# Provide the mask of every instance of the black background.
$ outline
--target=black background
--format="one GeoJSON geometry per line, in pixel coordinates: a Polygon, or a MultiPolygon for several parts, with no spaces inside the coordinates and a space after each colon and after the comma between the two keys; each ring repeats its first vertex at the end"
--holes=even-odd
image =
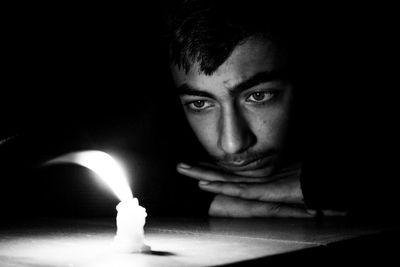
{"type": "MultiPolygon", "coordinates": [[[[157,3],[143,3],[130,6],[15,6],[3,10],[1,67],[2,71],[1,106],[1,137],[18,134],[14,139],[0,146],[1,166],[1,214],[17,216],[107,216],[115,214],[116,199],[108,189],[98,184],[87,169],[75,165],[41,166],[43,162],[63,153],[85,149],[98,149],[114,153],[122,158],[132,174],[130,182],[135,194],[152,215],[204,214],[205,207],[199,199],[210,197],[198,191],[195,182],[175,174],[175,164],[183,159],[189,161],[202,153],[186,125],[171,83],[162,37],[162,12],[157,3]]],[[[397,177],[393,171],[397,161],[397,104],[396,93],[397,59],[395,22],[390,7],[334,5],[293,7],[290,17],[298,32],[299,74],[302,91],[302,105],[304,144],[308,153],[332,162],[346,174],[345,166],[354,165],[364,175],[370,175],[379,182],[379,175],[397,177]]]]}

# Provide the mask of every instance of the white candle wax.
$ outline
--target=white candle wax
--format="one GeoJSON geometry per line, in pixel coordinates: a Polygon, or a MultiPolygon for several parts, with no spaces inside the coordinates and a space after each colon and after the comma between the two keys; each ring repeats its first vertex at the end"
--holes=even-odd
{"type": "Polygon", "coordinates": [[[116,217],[117,231],[113,244],[114,249],[120,252],[124,252],[128,253],[149,251],[151,248],[144,243],[144,231],[145,219],[147,215],[145,208],[141,207],[138,202],[138,198],[133,198],[126,200],[122,201],[118,204],[116,208],[118,212],[116,217]]]}

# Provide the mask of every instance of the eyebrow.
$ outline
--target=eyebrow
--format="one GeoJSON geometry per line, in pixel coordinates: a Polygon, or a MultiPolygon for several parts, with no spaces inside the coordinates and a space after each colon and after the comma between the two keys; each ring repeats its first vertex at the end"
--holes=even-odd
{"type": "Polygon", "coordinates": [[[191,86],[186,83],[184,83],[177,88],[180,96],[185,95],[195,96],[206,97],[214,99],[215,98],[211,93],[204,91],[201,90],[191,86]]]}
{"type": "MultiPolygon", "coordinates": [[[[252,76],[229,89],[231,95],[233,95],[246,90],[257,85],[268,82],[276,80],[283,80],[287,78],[287,69],[280,69],[272,72],[268,71],[262,72],[257,73],[252,76]]],[[[186,95],[206,97],[214,99],[215,97],[210,93],[197,88],[191,86],[185,83],[177,87],[179,95],[186,95]]]]}

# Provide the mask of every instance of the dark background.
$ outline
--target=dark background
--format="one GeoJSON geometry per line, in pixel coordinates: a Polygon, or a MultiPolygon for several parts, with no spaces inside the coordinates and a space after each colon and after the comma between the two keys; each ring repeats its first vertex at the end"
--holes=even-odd
{"type": "MultiPolygon", "coordinates": [[[[84,149],[98,149],[113,153],[121,157],[131,173],[130,183],[136,196],[151,215],[183,215],[194,216],[205,213],[209,195],[198,191],[196,182],[176,174],[174,165],[181,160],[192,161],[203,153],[186,125],[171,83],[162,36],[162,10],[157,2],[127,6],[25,6],[11,7],[3,11],[1,67],[2,71],[0,137],[17,136],[0,147],[1,213],[6,216],[109,216],[115,214],[116,199],[108,189],[98,183],[89,171],[76,165],[42,166],[43,162],[64,153],[84,149]]],[[[304,6],[292,8],[291,19],[298,35],[299,82],[302,88],[301,133],[307,154],[333,163],[346,176],[350,165],[364,175],[370,175],[379,182],[380,176],[395,176],[393,170],[397,160],[397,106],[396,91],[397,59],[395,22],[390,7],[362,6],[304,6]]]]}
{"type": "Polygon", "coordinates": [[[185,147],[185,142],[191,139],[171,84],[162,33],[162,11],[155,3],[143,4],[127,7],[104,6],[84,7],[75,6],[63,7],[18,7],[10,9],[4,24],[3,38],[3,72],[1,137],[17,136],[0,147],[1,165],[1,205],[3,213],[18,216],[100,216],[114,215],[118,201],[108,188],[100,184],[89,170],[73,164],[43,166],[44,162],[64,153],[88,149],[97,149],[112,153],[120,157],[129,170],[131,187],[143,206],[152,214],[171,215],[181,212],[190,214],[205,213],[205,208],[196,206],[197,182],[176,175],[175,167],[185,147]],[[194,198],[183,201],[189,196],[194,198]]]}

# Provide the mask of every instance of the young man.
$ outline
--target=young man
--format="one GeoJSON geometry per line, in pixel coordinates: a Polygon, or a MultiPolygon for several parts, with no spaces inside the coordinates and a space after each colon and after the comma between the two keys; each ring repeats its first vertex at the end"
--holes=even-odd
{"type": "MultiPolygon", "coordinates": [[[[301,172],[301,160],[298,155],[295,137],[294,116],[297,88],[293,81],[291,56],[287,17],[272,7],[257,6],[257,3],[248,3],[244,6],[234,1],[193,1],[182,1],[171,13],[169,19],[169,47],[172,76],[179,93],[184,112],[190,125],[198,139],[213,161],[196,165],[181,162],[177,168],[179,173],[198,180],[200,189],[216,194],[210,206],[209,214],[215,216],[252,217],[314,217],[317,210],[308,208],[305,203],[300,180],[301,172]]],[[[343,213],[326,210],[325,215],[343,213]]]]}
{"type": "Polygon", "coordinates": [[[178,173],[198,180],[200,189],[215,194],[208,213],[215,216],[250,217],[295,217],[310,218],[320,215],[334,215],[355,214],[384,216],[393,214],[394,180],[388,168],[388,162],[373,155],[380,152],[371,138],[380,138],[380,132],[372,130],[360,111],[376,87],[369,89],[367,83],[360,84],[359,79],[365,66],[357,65],[350,45],[345,46],[347,24],[339,25],[340,21],[336,15],[325,20],[324,29],[329,45],[327,50],[318,47],[321,38],[317,20],[303,12],[308,8],[298,9],[276,4],[268,4],[264,1],[232,1],[182,0],[170,10],[168,21],[168,43],[172,75],[187,119],[194,133],[210,157],[207,162],[195,163],[181,162],[177,167],[178,173]],[[307,33],[307,25],[314,27],[314,32],[307,33]],[[342,58],[353,64],[348,65],[334,57],[342,58]]]}

